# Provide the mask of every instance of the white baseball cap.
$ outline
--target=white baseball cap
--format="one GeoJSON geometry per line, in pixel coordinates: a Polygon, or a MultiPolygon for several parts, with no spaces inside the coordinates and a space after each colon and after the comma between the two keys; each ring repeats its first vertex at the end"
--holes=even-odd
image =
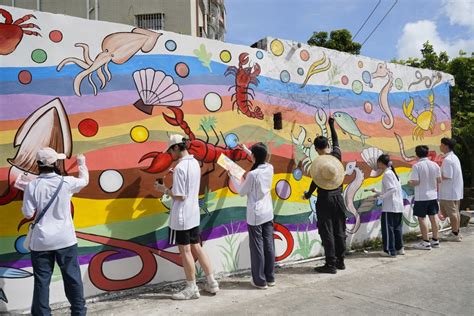
{"type": "Polygon", "coordinates": [[[39,150],[36,155],[36,160],[40,162],[41,162],[42,165],[47,166],[53,166],[54,163],[58,160],[62,160],[67,158],[65,154],[61,153],[57,153],[53,148],[47,147],[39,150]]]}
{"type": "Polygon", "coordinates": [[[184,137],[182,135],[176,134],[172,134],[174,135],[170,135],[168,143],[168,147],[167,152],[172,146],[183,143],[184,137]]]}

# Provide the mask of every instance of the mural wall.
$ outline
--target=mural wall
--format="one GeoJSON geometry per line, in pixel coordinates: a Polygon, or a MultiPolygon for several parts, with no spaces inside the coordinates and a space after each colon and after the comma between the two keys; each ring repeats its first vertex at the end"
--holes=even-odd
{"type": "MultiPolygon", "coordinates": [[[[118,24],[87,20],[0,6],[0,43],[0,310],[28,308],[33,290],[30,257],[22,245],[28,226],[21,213],[22,193],[12,186],[19,174],[26,172],[32,179],[38,174],[33,154],[41,147],[50,146],[70,157],[61,168],[70,175],[77,175],[76,153],[85,153],[90,171],[90,185],[73,198],[73,214],[79,240],[80,260],[87,296],[137,287],[147,284],[184,278],[177,249],[167,243],[170,202],[152,189],[155,178],[164,176],[174,162],[164,151],[168,133],[180,133],[190,138],[189,151],[200,161],[202,169],[201,205],[203,241],[217,273],[248,268],[250,263],[245,220],[245,200],[237,195],[226,174],[215,162],[222,152],[248,170],[251,165],[248,155],[236,147],[238,142],[249,144],[261,141],[269,146],[275,171],[273,195],[276,233],[277,261],[289,261],[315,256],[322,248],[316,228],[315,195],[309,202],[301,198],[311,181],[307,173],[316,154],[312,141],[316,135],[328,135],[327,117],[334,115],[342,149],[346,172],[344,197],[348,210],[348,242],[360,242],[379,235],[380,204],[363,190],[380,185],[380,177],[374,169],[377,157],[383,152],[391,154],[402,180],[406,207],[404,221],[406,229],[415,229],[417,225],[412,216],[412,190],[405,185],[414,157],[414,146],[423,143],[432,147],[431,158],[439,161],[437,150],[439,138],[450,135],[449,84],[454,82],[452,76],[443,73],[406,67],[316,47],[298,46],[289,41],[267,38],[268,51],[165,32],[155,32],[118,24]],[[275,113],[282,113],[283,128],[275,131],[273,119],[275,113]]],[[[60,274],[56,268],[51,289],[51,302],[65,301],[60,274]]],[[[199,266],[196,274],[203,276],[199,266]]]]}

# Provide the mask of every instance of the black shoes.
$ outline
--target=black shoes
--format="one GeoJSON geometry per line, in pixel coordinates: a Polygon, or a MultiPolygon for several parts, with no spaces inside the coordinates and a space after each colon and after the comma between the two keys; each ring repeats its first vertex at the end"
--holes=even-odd
{"type": "Polygon", "coordinates": [[[336,274],[337,272],[337,270],[335,266],[330,266],[326,264],[324,266],[316,267],[315,266],[314,271],[319,273],[336,274]]]}
{"type": "Polygon", "coordinates": [[[335,267],[339,270],[345,270],[346,268],[343,260],[338,261],[340,260],[336,261],[335,267]]]}

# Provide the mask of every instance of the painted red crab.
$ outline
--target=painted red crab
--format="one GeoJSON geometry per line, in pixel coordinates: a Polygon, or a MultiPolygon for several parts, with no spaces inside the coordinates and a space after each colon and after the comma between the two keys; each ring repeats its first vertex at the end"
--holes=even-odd
{"type": "Polygon", "coordinates": [[[32,23],[20,24],[32,18],[37,18],[31,14],[26,15],[19,19],[13,21],[11,14],[7,11],[3,9],[0,9],[0,15],[5,19],[3,23],[0,22],[0,55],[7,55],[13,52],[21,41],[24,34],[28,35],[41,36],[38,32],[30,30],[26,30],[26,28],[32,28],[41,29],[36,25],[32,23]]]}

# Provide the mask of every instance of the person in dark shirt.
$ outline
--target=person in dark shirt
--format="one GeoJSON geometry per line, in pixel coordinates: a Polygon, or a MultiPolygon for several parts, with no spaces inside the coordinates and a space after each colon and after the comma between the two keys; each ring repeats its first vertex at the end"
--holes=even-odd
{"type": "MultiPolygon", "coordinates": [[[[321,273],[329,273],[333,274],[337,273],[337,269],[343,270],[345,267],[344,260],[346,245],[345,241],[346,237],[346,218],[345,214],[346,210],[342,194],[342,185],[335,189],[331,190],[327,190],[318,187],[314,181],[310,185],[309,191],[305,192],[304,198],[309,199],[317,188],[316,214],[317,212],[317,226],[325,252],[325,256],[326,262],[324,266],[316,267],[315,271],[321,273]]],[[[332,140],[332,151],[329,145],[328,138],[321,136],[316,137],[314,141],[315,148],[319,155],[329,154],[335,157],[342,162],[342,154],[339,147],[338,138],[334,125],[334,118],[330,117],[328,121],[330,128],[332,140]]]]}

